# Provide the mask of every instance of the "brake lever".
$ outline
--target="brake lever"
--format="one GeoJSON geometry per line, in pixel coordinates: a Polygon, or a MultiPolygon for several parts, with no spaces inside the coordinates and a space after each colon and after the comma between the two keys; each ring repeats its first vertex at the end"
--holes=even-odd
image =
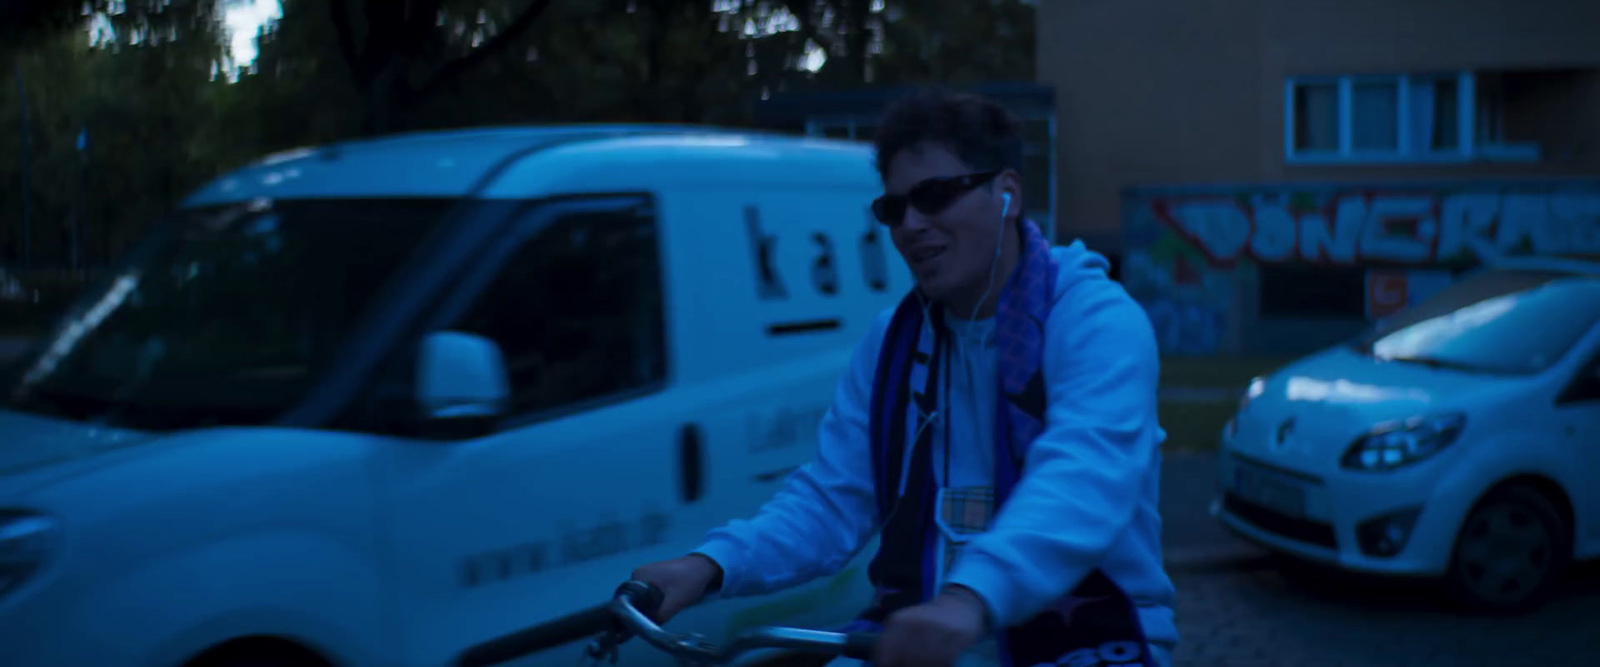
{"type": "Polygon", "coordinates": [[[702,635],[695,634],[680,635],[680,646],[684,652],[674,654],[680,667],[720,667],[726,662],[716,659],[719,655],[719,647],[702,635]]]}
{"type": "MultiPolygon", "coordinates": [[[[609,631],[598,636],[587,645],[584,656],[588,659],[587,665],[590,667],[607,662],[612,665],[617,665],[620,645],[626,641],[627,637],[615,631],[609,631]]],[[[581,658],[579,664],[585,664],[581,658]]]]}

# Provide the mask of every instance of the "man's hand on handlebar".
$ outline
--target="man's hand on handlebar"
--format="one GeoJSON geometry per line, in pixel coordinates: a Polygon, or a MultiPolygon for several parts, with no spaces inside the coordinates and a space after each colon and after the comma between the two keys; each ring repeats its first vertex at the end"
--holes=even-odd
{"type": "Polygon", "coordinates": [[[987,625],[985,603],[977,594],[963,587],[952,586],[933,601],[905,608],[889,616],[884,625],[884,630],[876,648],[875,663],[882,667],[951,665],[984,634],[987,625]]]}
{"type": "Polygon", "coordinates": [[[654,585],[664,593],[664,600],[651,619],[658,623],[665,623],[681,611],[700,602],[708,592],[720,587],[723,575],[723,569],[709,557],[699,554],[691,554],[680,558],[650,564],[637,568],[632,574],[632,579],[654,585]]]}

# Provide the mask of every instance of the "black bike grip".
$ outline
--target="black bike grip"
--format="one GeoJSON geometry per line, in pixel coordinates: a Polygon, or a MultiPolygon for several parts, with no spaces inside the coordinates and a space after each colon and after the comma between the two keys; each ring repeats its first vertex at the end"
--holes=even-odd
{"type": "Polygon", "coordinates": [[[869,662],[873,660],[874,651],[880,635],[875,633],[848,633],[842,656],[848,658],[869,662]]]}
{"type": "Polygon", "coordinates": [[[456,662],[457,667],[486,667],[510,661],[524,656],[592,637],[612,628],[616,621],[611,610],[611,605],[606,603],[536,626],[478,644],[461,653],[456,662]]]}

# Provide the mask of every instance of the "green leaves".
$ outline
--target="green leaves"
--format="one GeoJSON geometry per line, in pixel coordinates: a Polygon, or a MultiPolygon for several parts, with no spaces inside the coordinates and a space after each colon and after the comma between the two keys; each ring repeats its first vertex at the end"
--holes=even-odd
{"type": "Polygon", "coordinates": [[[0,265],[16,262],[20,253],[23,149],[22,108],[14,69],[20,67],[25,79],[34,255],[39,263],[64,264],[69,255],[65,231],[76,214],[84,220],[84,256],[92,262],[107,260],[190,190],[215,175],[263,154],[374,133],[492,124],[628,121],[747,124],[752,101],[767,93],[935,82],[954,85],[1033,78],[1033,8],[1021,0],[367,0],[281,0],[281,17],[258,35],[259,56],[232,81],[220,11],[226,0],[13,0],[0,16],[0,53],[5,55],[6,85],[0,87],[0,265]],[[80,157],[74,142],[87,127],[90,148],[80,157]]]}
{"type": "Polygon", "coordinates": [[[195,143],[195,130],[206,120],[212,89],[224,84],[212,80],[211,67],[221,56],[221,38],[209,3],[172,1],[142,16],[100,16],[113,30],[92,47],[84,18],[77,29],[35,33],[29,48],[12,53],[6,84],[0,91],[0,200],[6,203],[0,218],[0,265],[21,260],[24,197],[29,208],[35,264],[66,265],[70,255],[72,220],[80,219],[82,258],[89,263],[103,263],[121,252],[134,237],[190,189],[219,169],[215,153],[195,143]],[[29,170],[27,192],[22,187],[24,166],[29,170]],[[80,136],[87,138],[83,152],[77,150],[80,136]]]}

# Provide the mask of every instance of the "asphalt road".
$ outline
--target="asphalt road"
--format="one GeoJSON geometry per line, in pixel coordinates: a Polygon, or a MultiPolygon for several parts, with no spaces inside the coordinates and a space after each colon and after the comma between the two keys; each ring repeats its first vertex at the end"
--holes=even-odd
{"type": "Polygon", "coordinates": [[[1227,533],[1207,510],[1216,480],[1212,454],[1172,453],[1165,457],[1162,500],[1164,544],[1170,573],[1178,590],[1176,619],[1182,638],[1173,662],[1178,667],[1600,667],[1600,571],[1600,564],[1586,564],[1574,570],[1559,594],[1545,606],[1526,614],[1499,616],[1466,614],[1453,606],[1428,583],[1359,576],[1319,569],[1291,568],[1227,533]]]}
{"type": "Polygon", "coordinates": [[[1160,504],[1163,533],[1163,549],[1169,568],[1180,569],[1203,567],[1257,556],[1261,554],[1260,550],[1231,535],[1208,511],[1216,484],[1215,459],[1214,454],[1197,452],[1169,452],[1164,455],[1160,504]]]}
{"type": "Polygon", "coordinates": [[[1176,615],[1182,638],[1173,660],[1178,667],[1575,667],[1600,665],[1600,588],[1600,566],[1586,565],[1575,571],[1559,595],[1542,607],[1527,614],[1507,616],[1473,615],[1456,610],[1428,584],[1323,573],[1318,579],[1284,575],[1271,558],[1257,558],[1212,569],[1173,573],[1179,592],[1176,615]]]}

